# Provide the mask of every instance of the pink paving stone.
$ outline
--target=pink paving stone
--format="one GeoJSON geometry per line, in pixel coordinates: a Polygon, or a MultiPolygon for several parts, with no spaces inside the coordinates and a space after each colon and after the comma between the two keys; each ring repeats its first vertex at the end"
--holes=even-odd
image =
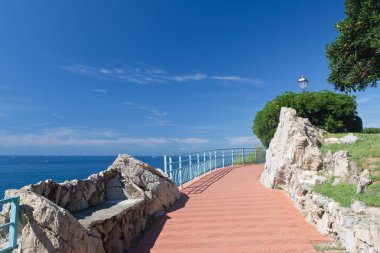
{"type": "Polygon", "coordinates": [[[263,168],[262,164],[220,169],[200,179],[181,191],[185,194],[164,217],[157,221],[132,250],[133,253],[143,253],[147,252],[160,253],[200,253],[204,252],[217,253],[229,252],[233,253],[246,252],[273,252],[277,253],[288,252],[312,253],[317,251],[312,247],[312,242],[327,242],[328,239],[320,235],[315,228],[306,222],[301,214],[294,206],[292,202],[284,192],[263,187],[258,180],[263,168]]]}

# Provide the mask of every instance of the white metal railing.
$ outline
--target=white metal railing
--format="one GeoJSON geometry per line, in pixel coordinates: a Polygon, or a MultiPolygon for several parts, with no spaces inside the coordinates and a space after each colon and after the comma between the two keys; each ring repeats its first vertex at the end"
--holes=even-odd
{"type": "Polygon", "coordinates": [[[206,151],[183,155],[168,156],[164,155],[164,171],[180,188],[185,182],[190,182],[195,178],[220,168],[251,163],[261,163],[265,162],[265,148],[232,148],[228,149],[219,149],[206,151]]]}

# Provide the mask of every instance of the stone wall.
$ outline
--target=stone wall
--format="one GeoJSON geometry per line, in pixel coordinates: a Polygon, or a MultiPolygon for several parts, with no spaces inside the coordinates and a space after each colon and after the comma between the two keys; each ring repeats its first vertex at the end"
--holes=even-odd
{"type": "Polygon", "coordinates": [[[351,207],[347,208],[341,207],[338,203],[331,199],[311,191],[309,187],[304,188],[302,184],[289,192],[296,205],[304,215],[306,220],[310,223],[315,225],[317,229],[321,234],[331,236],[337,240],[345,247],[348,252],[376,253],[380,252],[380,212],[379,208],[367,208],[362,202],[356,201],[351,207]]]}
{"type": "MultiPolygon", "coordinates": [[[[45,252],[74,253],[85,252],[89,253],[122,252],[129,248],[131,242],[144,229],[149,219],[153,219],[154,215],[173,204],[181,195],[177,187],[167,176],[150,166],[127,155],[120,155],[108,169],[97,174],[91,175],[87,180],[76,180],[59,183],[49,180],[26,186],[18,190],[6,190],[6,196],[20,195],[20,219],[19,232],[20,244],[16,252],[45,252]]],[[[7,217],[9,210],[5,207],[0,217],[7,217]]]]}
{"type": "Polygon", "coordinates": [[[320,149],[324,131],[310,124],[309,120],[297,117],[295,109],[287,108],[281,108],[280,121],[276,133],[269,146],[267,153],[265,167],[260,179],[264,186],[271,188],[283,189],[289,194],[308,222],[315,225],[318,231],[325,235],[331,236],[340,242],[348,252],[355,253],[360,252],[367,253],[380,253],[380,208],[367,208],[362,202],[356,202],[349,208],[343,208],[337,202],[313,192],[313,187],[326,181],[325,175],[338,177],[337,184],[342,180],[348,180],[352,182],[358,182],[358,176],[360,172],[356,164],[349,165],[348,153],[343,151],[328,154],[323,156],[320,149]]]}

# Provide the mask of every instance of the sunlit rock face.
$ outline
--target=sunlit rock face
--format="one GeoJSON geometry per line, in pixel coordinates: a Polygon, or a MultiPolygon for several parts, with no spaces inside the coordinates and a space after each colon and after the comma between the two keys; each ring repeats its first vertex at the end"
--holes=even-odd
{"type": "MultiPolygon", "coordinates": [[[[84,180],[75,180],[59,183],[49,180],[26,186],[18,190],[6,190],[6,196],[20,196],[20,203],[19,248],[13,252],[33,253],[32,252],[87,253],[124,252],[129,248],[132,240],[136,238],[145,227],[147,222],[164,209],[172,205],[181,195],[175,184],[165,175],[158,170],[128,155],[119,155],[112,165],[106,170],[90,176],[84,180]]],[[[9,206],[5,206],[0,217],[6,220],[9,215],[9,206]]]]}
{"type": "Polygon", "coordinates": [[[288,188],[294,174],[298,172],[307,171],[317,171],[321,168],[323,160],[320,148],[323,131],[312,125],[308,119],[297,117],[295,109],[282,107],[281,109],[279,123],[275,134],[269,145],[266,155],[266,159],[265,168],[260,178],[263,185],[269,188],[285,189],[288,188]]]}

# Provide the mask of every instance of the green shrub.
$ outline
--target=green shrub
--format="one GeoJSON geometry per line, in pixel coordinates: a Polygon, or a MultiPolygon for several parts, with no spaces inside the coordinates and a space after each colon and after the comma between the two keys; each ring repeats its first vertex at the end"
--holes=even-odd
{"type": "Polygon", "coordinates": [[[370,134],[380,134],[380,128],[365,128],[363,131],[363,133],[370,134]]]}
{"type": "Polygon", "coordinates": [[[298,116],[308,118],[312,124],[329,132],[335,133],[340,132],[361,132],[362,130],[361,120],[357,115],[356,109],[357,105],[354,97],[346,94],[338,94],[328,91],[324,91],[320,92],[309,92],[298,94],[290,92],[287,92],[267,103],[263,109],[257,113],[254,120],[253,131],[255,135],[259,138],[264,146],[268,147],[270,141],[273,137],[278,125],[281,107],[290,107],[296,110],[298,116]]]}

